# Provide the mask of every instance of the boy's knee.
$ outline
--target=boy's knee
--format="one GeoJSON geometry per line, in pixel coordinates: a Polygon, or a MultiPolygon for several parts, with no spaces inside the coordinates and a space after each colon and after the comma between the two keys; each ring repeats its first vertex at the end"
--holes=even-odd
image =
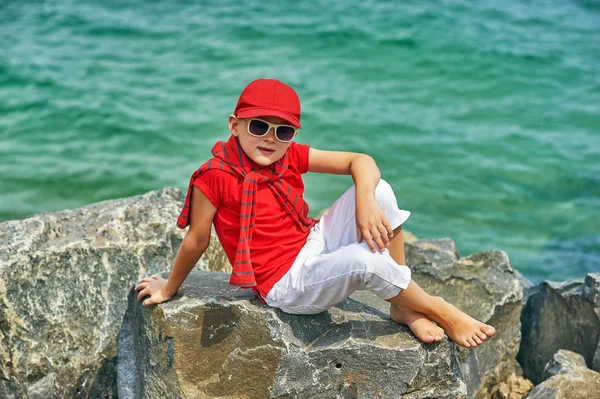
{"type": "Polygon", "coordinates": [[[353,243],[347,247],[348,255],[350,256],[351,262],[354,270],[362,270],[366,271],[369,263],[373,261],[373,253],[368,246],[368,244],[364,240],[360,243],[353,243]]]}
{"type": "Polygon", "coordinates": [[[388,253],[372,252],[367,243],[364,241],[361,243],[352,244],[353,249],[352,253],[353,263],[355,264],[354,269],[356,271],[360,271],[362,276],[366,274],[377,273],[377,269],[381,267],[386,267],[390,260],[395,264],[395,263],[388,253]]]}
{"type": "Polygon", "coordinates": [[[346,255],[348,256],[348,261],[346,264],[346,268],[345,272],[350,274],[364,282],[365,276],[372,272],[377,268],[377,264],[382,261],[382,254],[377,252],[373,253],[366,242],[366,241],[359,243],[353,243],[345,248],[346,255]]]}

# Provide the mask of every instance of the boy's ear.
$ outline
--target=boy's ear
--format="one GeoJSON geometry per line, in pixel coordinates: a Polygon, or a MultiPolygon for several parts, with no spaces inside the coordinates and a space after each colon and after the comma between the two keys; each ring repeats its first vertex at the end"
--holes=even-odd
{"type": "Polygon", "coordinates": [[[239,126],[239,119],[237,118],[232,114],[231,114],[228,119],[229,131],[230,129],[231,134],[238,138],[239,135],[239,130],[238,132],[239,126]]]}

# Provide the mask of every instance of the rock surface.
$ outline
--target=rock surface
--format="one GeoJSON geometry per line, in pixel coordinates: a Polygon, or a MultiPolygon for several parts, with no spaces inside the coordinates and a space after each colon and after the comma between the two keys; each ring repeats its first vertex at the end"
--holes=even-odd
{"type": "Polygon", "coordinates": [[[393,323],[386,315],[359,301],[348,299],[329,311],[313,316],[289,315],[261,304],[246,290],[236,290],[228,286],[228,275],[223,273],[192,272],[174,297],[166,302],[145,308],[136,299],[137,293],[132,290],[129,295],[129,305],[118,342],[118,390],[119,398],[246,398],[400,398],[466,398],[466,388],[460,377],[460,371],[453,355],[454,345],[447,339],[435,344],[424,345],[417,341],[407,328],[393,323]]]}
{"type": "Polygon", "coordinates": [[[559,350],[548,363],[544,369],[543,374],[546,379],[541,384],[534,387],[527,399],[597,399],[600,395],[600,374],[587,368],[584,358],[579,354],[564,350],[559,350]]]}
{"type": "Polygon", "coordinates": [[[424,250],[429,249],[434,249],[434,250],[446,253],[450,258],[448,259],[458,260],[459,256],[453,239],[449,238],[425,239],[419,239],[415,238],[415,239],[409,242],[406,240],[403,241],[406,243],[412,244],[424,250]]]}
{"type": "MultiPolygon", "coordinates": [[[[600,273],[591,273],[586,276],[584,281],[583,294],[584,298],[594,306],[594,310],[597,316],[600,318],[600,273]]],[[[600,372],[600,338],[597,347],[595,353],[593,357],[591,368],[596,372],[600,372]]]]}
{"type": "MultiPolygon", "coordinates": [[[[0,398],[97,397],[116,397],[116,340],[127,305],[127,294],[141,277],[170,269],[184,234],[174,225],[183,201],[183,194],[177,189],[169,188],[134,197],[97,203],[78,209],[39,214],[29,218],[0,223],[0,344],[0,398]]],[[[214,265],[223,263],[223,253],[216,241],[199,263],[199,267],[206,267],[207,259],[214,265]]]]}
{"type": "MultiPolygon", "coordinates": [[[[77,209],[43,213],[28,218],[0,223],[0,334],[0,398],[36,398],[82,396],[97,397],[116,397],[116,340],[127,304],[127,293],[143,276],[169,270],[185,233],[176,227],[175,222],[183,204],[184,194],[178,189],[167,188],[132,197],[100,202],[77,209]]],[[[231,271],[230,265],[217,239],[214,235],[210,246],[196,266],[197,270],[231,271]]]]}
{"type": "Polygon", "coordinates": [[[559,374],[563,374],[576,373],[578,368],[587,368],[584,357],[579,354],[566,350],[559,350],[554,355],[552,359],[546,365],[543,372],[542,380],[545,380],[559,374]]]}
{"type": "Polygon", "coordinates": [[[594,308],[597,314],[600,312],[600,273],[589,273],[584,280],[584,285],[582,289],[582,295],[594,308]]]}
{"type": "Polygon", "coordinates": [[[521,317],[522,329],[522,343],[517,358],[523,369],[523,375],[538,385],[543,379],[543,369],[556,352],[561,349],[569,350],[582,355],[588,367],[593,367],[595,353],[599,344],[600,336],[600,319],[598,315],[598,274],[589,274],[585,280],[576,280],[559,283],[545,281],[536,286],[526,290],[526,300],[521,317]]]}
{"type": "Polygon", "coordinates": [[[457,353],[468,391],[469,396],[480,398],[489,397],[494,386],[504,381],[518,369],[516,359],[521,337],[519,320],[522,306],[522,294],[521,285],[506,253],[502,251],[487,251],[458,259],[448,245],[442,250],[419,245],[420,240],[412,244],[406,243],[405,248],[407,263],[413,271],[413,279],[425,290],[432,295],[439,295],[473,317],[496,328],[496,335],[476,348],[467,349],[457,346],[457,353]]]}
{"type": "MultiPolygon", "coordinates": [[[[432,245],[432,240],[427,240],[423,245],[422,240],[417,240],[412,243],[405,243],[406,261],[413,271],[413,279],[430,294],[439,295],[479,320],[494,326],[497,331],[496,335],[479,347],[470,349],[457,347],[457,352],[463,376],[467,385],[469,397],[489,398],[500,383],[507,383],[516,370],[520,370],[515,358],[520,345],[520,324],[519,320],[522,303],[521,283],[515,274],[505,253],[500,251],[489,251],[458,259],[455,251],[447,239],[442,239],[445,245],[432,245]]],[[[351,297],[366,303],[384,313],[389,314],[389,305],[378,298],[368,291],[356,291],[351,297]]]]}
{"type": "Polygon", "coordinates": [[[521,399],[527,396],[533,387],[533,384],[528,380],[515,374],[511,374],[507,380],[493,387],[490,393],[490,397],[493,399],[521,399]]]}
{"type": "MultiPolygon", "coordinates": [[[[177,189],[167,188],[139,196],[93,204],[79,209],[40,214],[30,218],[0,223],[0,242],[9,244],[0,246],[0,376],[0,398],[90,397],[116,397],[116,340],[127,305],[127,296],[142,276],[169,271],[184,234],[174,224],[183,203],[184,194],[177,189]]],[[[413,277],[430,293],[440,295],[480,320],[494,325],[500,333],[480,348],[456,350],[470,395],[485,395],[493,383],[506,380],[508,371],[515,368],[513,352],[518,344],[518,316],[520,299],[512,269],[504,252],[491,251],[460,259],[451,239],[420,240],[403,230],[407,252],[407,262],[413,269],[413,277]]],[[[210,247],[195,269],[230,272],[231,268],[217,239],[213,237],[210,247]]],[[[419,374],[413,378],[409,397],[429,397],[425,386],[430,375],[436,380],[437,367],[425,366],[429,374],[419,374]]],[[[379,316],[388,314],[387,304],[377,299],[368,305],[349,298],[348,302],[365,310],[365,318],[378,307],[384,308],[379,316]]],[[[331,312],[332,326],[355,312],[345,311],[342,304],[331,312]]],[[[341,324],[360,339],[354,318],[341,324]]],[[[270,320],[278,319],[272,313],[253,303],[258,312],[270,320]]],[[[356,292],[358,298],[369,303],[368,292],[356,292]]],[[[237,302],[228,306],[241,312],[247,310],[237,302]]],[[[596,298],[593,289],[586,296],[596,298]]],[[[405,327],[403,335],[413,337],[405,327]]],[[[281,320],[268,325],[281,325],[281,320]]]]}
{"type": "MultiPolygon", "coordinates": [[[[481,321],[494,325],[499,332],[493,338],[478,348],[472,349],[457,348],[461,369],[467,385],[469,397],[488,397],[496,385],[507,380],[519,367],[515,359],[520,344],[520,314],[522,303],[522,289],[521,284],[505,253],[500,251],[490,251],[459,259],[453,240],[447,238],[443,239],[413,240],[412,244],[406,243],[406,261],[413,270],[413,277],[425,289],[432,294],[441,296],[481,321]]],[[[389,314],[388,304],[380,300],[367,291],[357,291],[352,298],[368,303],[385,314],[389,314]]],[[[219,266],[212,264],[219,270],[229,271],[229,265],[219,266]]]]}
{"type": "Polygon", "coordinates": [[[593,358],[592,369],[598,372],[600,372],[600,342],[599,342],[597,347],[593,358]]]}

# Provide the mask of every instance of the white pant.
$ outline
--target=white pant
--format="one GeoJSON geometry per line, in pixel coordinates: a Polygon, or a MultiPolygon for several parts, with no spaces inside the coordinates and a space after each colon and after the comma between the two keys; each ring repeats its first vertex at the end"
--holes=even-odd
{"type": "MultiPolygon", "coordinates": [[[[289,271],[274,285],[265,298],[266,304],[292,314],[317,314],[329,309],[346,298],[356,290],[370,290],[382,299],[390,299],[407,287],[411,279],[411,270],[406,266],[397,264],[391,256],[388,249],[373,253],[366,242],[358,243],[355,215],[355,186],[353,185],[339,198],[312,229],[303,248],[302,248],[289,271]]],[[[409,211],[399,209],[391,186],[385,180],[380,180],[375,193],[376,200],[382,208],[392,228],[395,229],[406,221],[410,215],[409,211]]]]}

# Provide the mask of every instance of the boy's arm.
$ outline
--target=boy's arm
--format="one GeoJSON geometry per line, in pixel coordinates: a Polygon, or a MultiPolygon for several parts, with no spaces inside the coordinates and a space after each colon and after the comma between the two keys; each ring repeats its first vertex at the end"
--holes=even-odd
{"type": "Polygon", "coordinates": [[[211,226],[217,209],[206,196],[198,187],[193,186],[192,197],[189,213],[190,219],[190,227],[179,249],[167,283],[166,289],[169,294],[174,295],[177,291],[191,270],[208,247],[210,242],[211,230],[211,226]]]}
{"type": "Polygon", "coordinates": [[[311,147],[309,151],[309,157],[308,172],[352,175],[356,188],[356,214],[358,243],[364,238],[372,251],[376,251],[376,243],[381,251],[389,245],[389,238],[393,235],[393,231],[383,211],[375,199],[375,189],[381,177],[380,172],[373,158],[365,154],[348,152],[318,150],[311,147]]]}

